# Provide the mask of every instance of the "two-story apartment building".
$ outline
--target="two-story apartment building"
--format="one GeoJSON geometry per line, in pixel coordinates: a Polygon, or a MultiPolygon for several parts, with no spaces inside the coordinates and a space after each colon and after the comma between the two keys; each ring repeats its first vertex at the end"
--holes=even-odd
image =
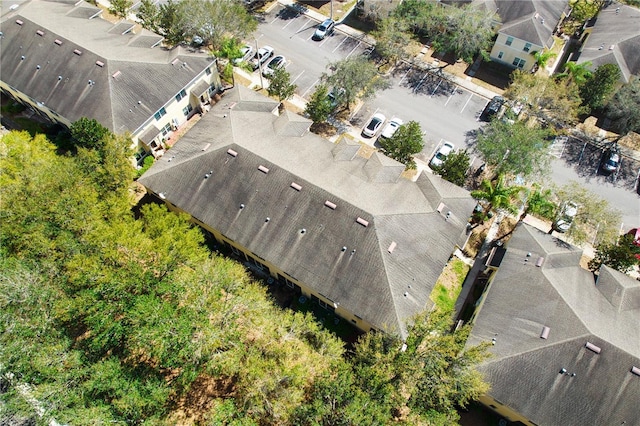
{"type": "Polygon", "coordinates": [[[541,52],[545,49],[551,49],[554,44],[554,35],[557,31],[561,22],[571,11],[566,0],[479,0],[472,2],[479,7],[484,7],[487,11],[496,12],[499,18],[497,37],[489,55],[492,60],[514,68],[530,71],[536,64],[535,52],[541,52]]]}
{"type": "Polygon", "coordinates": [[[522,222],[506,245],[506,252],[477,308],[468,344],[491,341],[491,357],[480,366],[492,388],[480,401],[510,421],[526,425],[640,425],[639,407],[640,387],[640,281],[605,266],[601,268],[597,277],[580,266],[582,250],[522,222]]]}
{"type": "Polygon", "coordinates": [[[158,161],[138,181],[173,210],[186,212],[219,242],[255,268],[288,286],[364,331],[377,330],[405,335],[407,322],[417,313],[434,305],[429,298],[436,281],[456,247],[465,244],[468,218],[476,203],[466,191],[430,173],[422,173],[415,182],[401,177],[405,165],[375,152],[369,159],[359,156],[360,144],[342,141],[336,144],[307,131],[312,121],[287,111],[277,116],[277,102],[242,86],[231,90],[158,161]]]}
{"type": "Polygon", "coordinates": [[[221,88],[214,57],[183,48],[166,49],[162,45],[163,37],[143,29],[128,21],[113,23],[101,18],[101,9],[83,1],[31,0],[3,9],[0,54],[2,69],[0,76],[0,88],[4,94],[27,106],[46,119],[67,126],[82,117],[93,118],[115,133],[129,133],[133,142],[158,155],[163,152],[162,140],[203,106],[221,88]]]}

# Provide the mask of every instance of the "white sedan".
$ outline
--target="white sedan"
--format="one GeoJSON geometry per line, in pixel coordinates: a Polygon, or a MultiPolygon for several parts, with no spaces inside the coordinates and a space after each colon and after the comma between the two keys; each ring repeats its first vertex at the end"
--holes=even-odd
{"type": "Polygon", "coordinates": [[[381,137],[384,138],[391,138],[396,132],[401,125],[403,125],[403,121],[399,118],[395,117],[394,116],[384,128],[381,133],[381,137]]]}
{"type": "Polygon", "coordinates": [[[367,125],[363,128],[362,135],[366,137],[371,137],[375,136],[387,118],[381,113],[375,113],[368,122],[367,125]]]}
{"type": "Polygon", "coordinates": [[[443,145],[436,153],[430,162],[430,167],[438,167],[442,165],[446,158],[454,149],[454,145],[450,142],[445,141],[443,145]]]}

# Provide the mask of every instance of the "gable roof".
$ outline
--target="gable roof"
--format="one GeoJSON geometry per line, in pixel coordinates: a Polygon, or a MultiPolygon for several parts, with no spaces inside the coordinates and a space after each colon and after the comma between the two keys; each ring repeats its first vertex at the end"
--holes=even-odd
{"type": "Polygon", "coordinates": [[[483,306],[477,314],[468,344],[495,339],[495,345],[491,346],[492,357],[480,367],[491,385],[489,395],[537,424],[619,424],[638,425],[637,398],[640,393],[640,377],[632,372],[632,367],[640,367],[640,282],[604,266],[596,283],[591,273],[579,266],[581,250],[526,224],[520,224],[508,244],[506,255],[487,292],[483,306]],[[588,343],[601,350],[599,354],[586,347],[588,343]],[[545,339],[541,337],[544,327],[549,333],[545,339]]]}
{"type": "Polygon", "coordinates": [[[594,20],[588,22],[592,29],[580,51],[580,55],[577,61],[579,63],[591,62],[594,70],[601,65],[610,63],[618,65],[622,75],[622,79],[627,83],[632,75],[640,75],[640,26],[640,9],[621,4],[610,4],[606,3],[594,20]]]}
{"type": "Polygon", "coordinates": [[[568,8],[568,2],[564,0],[479,0],[472,3],[483,6],[488,10],[497,12],[502,24],[498,32],[540,46],[551,47],[553,39],[551,37],[562,15],[568,8]]]}
{"type": "Polygon", "coordinates": [[[13,12],[3,16],[1,45],[2,81],[72,122],[82,117],[93,118],[116,133],[135,132],[157,111],[198,76],[214,63],[214,59],[179,48],[168,50],[160,46],[163,37],[143,29],[137,34],[132,31],[134,24],[129,22],[112,23],[100,18],[101,9],[84,2],[32,0],[21,5],[13,12]]]}
{"type": "Polygon", "coordinates": [[[312,124],[309,120],[288,113],[278,116],[268,111],[268,105],[277,103],[239,85],[228,93],[163,157],[138,181],[157,195],[162,193],[165,199],[282,270],[331,301],[382,330],[405,334],[405,321],[432,304],[429,298],[432,288],[456,245],[464,242],[467,219],[475,204],[468,192],[433,175],[422,173],[416,183],[399,177],[404,165],[377,155],[368,160],[354,154],[353,145],[332,143],[312,133],[299,134],[301,123],[312,124]]]}

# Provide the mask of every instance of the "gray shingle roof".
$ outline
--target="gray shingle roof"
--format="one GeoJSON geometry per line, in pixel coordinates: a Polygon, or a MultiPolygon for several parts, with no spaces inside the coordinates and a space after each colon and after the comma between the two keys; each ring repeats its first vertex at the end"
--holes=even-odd
{"type": "Polygon", "coordinates": [[[620,4],[611,4],[603,8],[592,23],[593,29],[584,44],[577,62],[580,63],[591,62],[594,70],[601,65],[609,63],[618,65],[621,71],[623,81],[628,82],[631,75],[640,75],[640,9],[620,4]]]}
{"type": "Polygon", "coordinates": [[[581,250],[525,224],[520,224],[507,246],[507,253],[485,297],[485,301],[476,318],[468,344],[497,339],[491,350],[493,357],[480,367],[491,385],[490,396],[540,425],[581,424],[614,424],[639,425],[638,398],[640,394],[640,377],[630,372],[633,366],[640,367],[640,306],[637,301],[640,282],[607,267],[603,267],[596,285],[592,274],[578,265],[581,250]],[[589,342],[602,349],[599,355],[584,347],[589,342]],[[543,327],[550,327],[548,339],[540,338],[543,327]],[[542,267],[536,267],[536,261],[542,257],[542,267]],[[568,374],[558,373],[564,368],[568,374]]]}
{"type": "Polygon", "coordinates": [[[88,20],[100,10],[84,2],[78,3],[63,1],[33,0],[21,5],[16,11],[3,16],[1,45],[2,81],[52,110],[72,122],[82,117],[93,118],[116,133],[136,131],[142,124],[206,68],[215,62],[206,55],[191,53],[181,48],[169,50],[153,45],[160,40],[159,36],[145,30],[136,35],[132,32],[121,34],[125,27],[123,23],[113,24],[98,17],[88,20]],[[16,20],[20,20],[23,25],[17,25],[16,20]]]}
{"type": "Polygon", "coordinates": [[[278,116],[267,110],[278,103],[242,87],[235,87],[139,180],[143,185],[206,224],[214,228],[324,296],[383,330],[405,334],[404,322],[431,304],[429,294],[455,246],[463,238],[467,219],[475,203],[466,191],[431,174],[422,174],[416,182],[398,178],[399,162],[377,156],[369,160],[360,157],[340,159],[340,153],[351,150],[349,144],[339,146],[311,133],[299,134],[301,123],[308,127],[311,122],[288,113],[278,116]],[[293,181],[302,187],[300,192],[291,187],[293,181]],[[336,205],[335,209],[325,206],[326,200],[336,205]],[[268,168],[268,173],[260,172],[259,165],[268,168]],[[229,148],[238,153],[235,157],[227,153],[229,148]],[[393,242],[397,244],[391,254],[388,249],[393,242]],[[281,132],[290,126],[297,132],[281,132]],[[448,221],[444,218],[448,211],[452,212],[448,221]]]}

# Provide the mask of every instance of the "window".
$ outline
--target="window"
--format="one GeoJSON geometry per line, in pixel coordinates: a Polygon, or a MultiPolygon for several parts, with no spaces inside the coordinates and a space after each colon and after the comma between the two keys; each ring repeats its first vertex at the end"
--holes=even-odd
{"type": "Polygon", "coordinates": [[[514,40],[514,38],[509,36],[509,38],[508,36],[505,44],[508,46],[511,46],[514,40]]]}
{"type": "Polygon", "coordinates": [[[502,59],[502,58],[504,54],[504,52],[500,51],[497,57],[499,58],[497,59],[502,59]]]}
{"type": "Polygon", "coordinates": [[[185,116],[188,116],[189,114],[193,109],[194,108],[190,105],[192,104],[188,104],[187,106],[183,108],[183,112],[185,116]]]}
{"type": "Polygon", "coordinates": [[[215,84],[216,83],[212,83],[209,88],[208,91],[209,95],[211,95],[215,94],[217,90],[215,84]]]}
{"type": "Polygon", "coordinates": [[[526,62],[524,59],[521,59],[516,57],[513,62],[513,66],[520,68],[523,68],[526,62]]]}
{"type": "Polygon", "coordinates": [[[523,49],[524,52],[529,52],[532,46],[532,44],[530,43],[526,43],[523,49]]]}
{"type": "Polygon", "coordinates": [[[205,71],[207,75],[211,75],[212,72],[210,68],[209,67],[205,69],[205,71]]]}
{"type": "Polygon", "coordinates": [[[175,97],[176,101],[179,101],[185,97],[186,97],[186,90],[182,89],[175,97]]]}
{"type": "Polygon", "coordinates": [[[170,123],[167,123],[161,130],[163,136],[165,136],[171,131],[171,127],[170,123]]]}
{"type": "Polygon", "coordinates": [[[163,107],[155,113],[154,116],[156,120],[160,120],[165,114],[166,116],[166,111],[164,107],[163,107]]]}

